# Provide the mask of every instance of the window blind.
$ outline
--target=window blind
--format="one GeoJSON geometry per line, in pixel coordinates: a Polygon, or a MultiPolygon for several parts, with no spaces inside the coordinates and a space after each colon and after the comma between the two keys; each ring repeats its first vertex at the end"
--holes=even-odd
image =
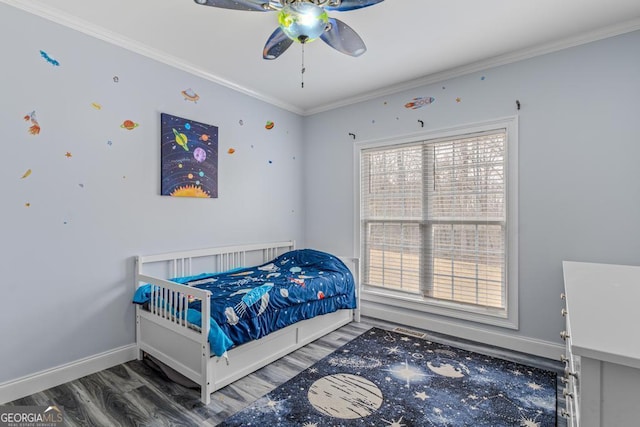
{"type": "Polygon", "coordinates": [[[363,251],[363,277],[365,285],[466,304],[503,308],[506,300],[506,184],[505,179],[506,145],[506,129],[404,145],[381,147],[363,150],[361,157],[361,231],[363,251]]]}

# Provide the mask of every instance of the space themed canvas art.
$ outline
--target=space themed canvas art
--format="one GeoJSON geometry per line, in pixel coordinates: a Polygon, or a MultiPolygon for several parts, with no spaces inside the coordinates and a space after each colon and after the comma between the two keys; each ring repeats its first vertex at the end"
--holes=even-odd
{"type": "Polygon", "coordinates": [[[177,197],[218,198],[218,127],[164,113],[161,113],[161,195],[177,197]]]}

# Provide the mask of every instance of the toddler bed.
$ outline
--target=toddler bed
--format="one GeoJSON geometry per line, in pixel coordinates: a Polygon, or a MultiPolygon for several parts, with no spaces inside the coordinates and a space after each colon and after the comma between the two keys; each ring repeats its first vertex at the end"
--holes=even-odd
{"type": "Polygon", "coordinates": [[[346,263],[357,276],[357,259],[341,259],[326,253],[309,249],[295,250],[292,241],[214,248],[135,257],[136,338],[139,358],[147,353],[200,385],[202,402],[208,404],[212,392],[262,367],[353,320],[359,320],[357,282],[346,263]]]}

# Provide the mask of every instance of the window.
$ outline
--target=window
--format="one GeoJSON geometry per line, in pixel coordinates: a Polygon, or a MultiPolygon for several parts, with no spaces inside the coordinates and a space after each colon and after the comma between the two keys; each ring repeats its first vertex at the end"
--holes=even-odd
{"type": "Polygon", "coordinates": [[[384,297],[384,303],[395,300],[422,304],[422,309],[438,306],[441,313],[470,318],[455,312],[471,313],[492,318],[512,318],[505,326],[513,326],[515,321],[509,314],[510,303],[509,292],[516,293],[515,276],[509,274],[509,251],[511,225],[509,219],[509,201],[508,151],[515,148],[512,124],[503,122],[502,127],[486,126],[480,130],[466,129],[422,140],[360,147],[360,229],[362,272],[365,295],[384,297]]]}

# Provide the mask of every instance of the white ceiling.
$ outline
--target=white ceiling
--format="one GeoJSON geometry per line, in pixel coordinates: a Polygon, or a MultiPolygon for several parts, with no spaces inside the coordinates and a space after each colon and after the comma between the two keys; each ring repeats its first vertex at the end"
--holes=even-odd
{"type": "Polygon", "coordinates": [[[277,26],[277,14],[273,12],[252,12],[231,10],[197,5],[193,0],[0,0],[12,5],[228,86],[299,114],[309,114],[401,89],[406,89],[445,78],[633,30],[640,29],[640,0],[388,0],[373,6],[353,11],[328,13],[352,27],[366,43],[368,51],[356,59],[340,53],[319,40],[305,46],[305,88],[301,88],[301,47],[296,43],[276,60],[269,61],[261,59],[264,43],[277,26]]]}

